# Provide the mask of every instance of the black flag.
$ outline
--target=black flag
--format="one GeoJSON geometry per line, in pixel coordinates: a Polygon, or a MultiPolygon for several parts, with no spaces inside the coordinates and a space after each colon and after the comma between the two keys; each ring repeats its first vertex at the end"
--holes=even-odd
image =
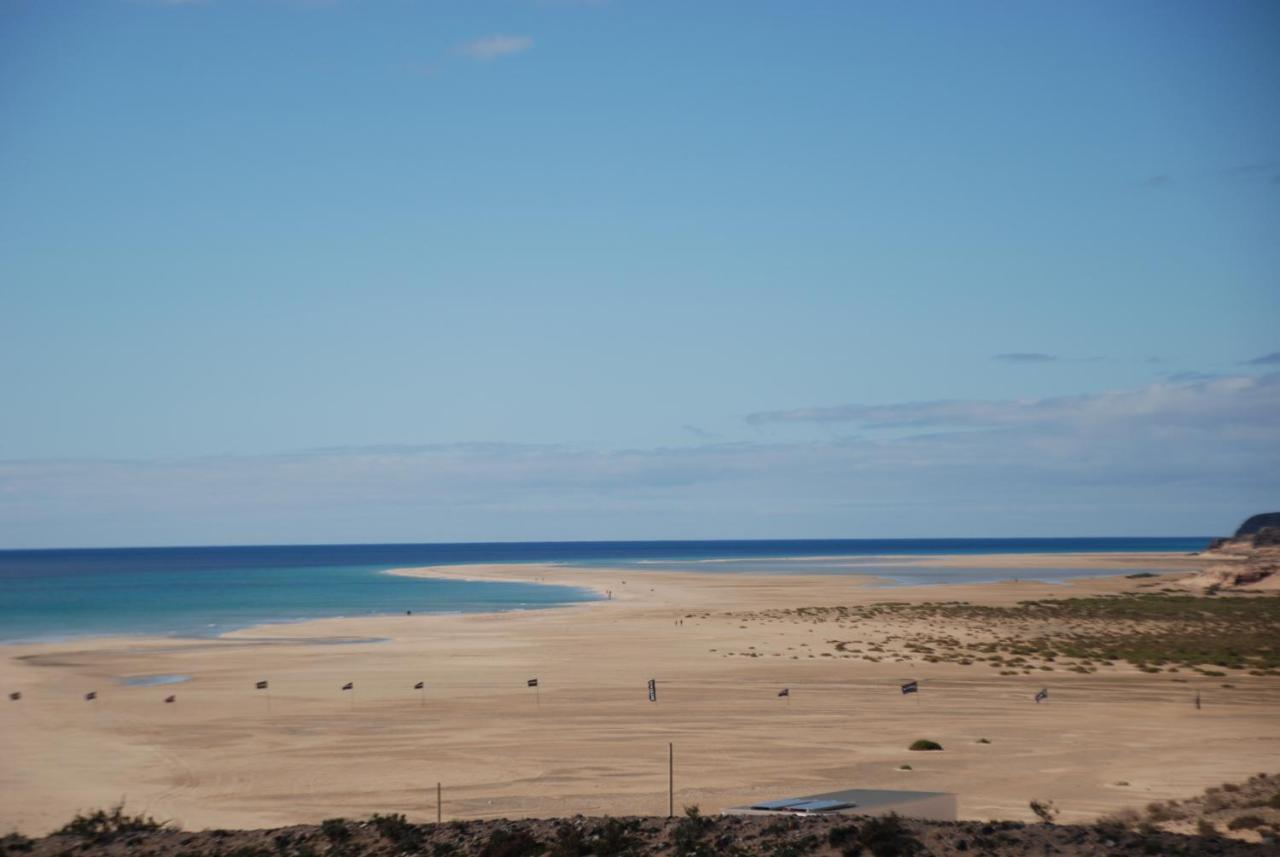
{"type": "Polygon", "coordinates": [[[176,702],[176,695],[171,695],[164,698],[164,703],[169,704],[167,703],[172,703],[176,702]]]}
{"type": "Polygon", "coordinates": [[[268,689],[268,681],[262,680],[264,681],[257,681],[255,685],[256,689],[268,689]]]}
{"type": "Polygon", "coordinates": [[[656,702],[657,693],[656,692],[656,680],[651,678],[648,682],[648,700],[651,702],[656,702]]]}
{"type": "Polygon", "coordinates": [[[538,678],[530,678],[527,682],[527,687],[538,687],[538,678]]]}
{"type": "Polygon", "coordinates": [[[1037,704],[1044,700],[1048,698],[1048,693],[1047,689],[1042,689],[1036,693],[1034,699],[1037,704]]]}
{"type": "Polygon", "coordinates": [[[8,694],[11,701],[16,701],[20,700],[22,695],[21,692],[12,692],[8,694]]]}
{"type": "Polygon", "coordinates": [[[97,695],[96,691],[92,692],[85,693],[84,699],[87,701],[91,701],[96,699],[97,695]]]}
{"type": "Polygon", "coordinates": [[[919,693],[918,682],[913,680],[913,681],[908,682],[901,685],[901,692],[904,694],[919,693]]]}
{"type": "Polygon", "coordinates": [[[790,693],[789,688],[785,688],[778,692],[777,697],[789,697],[790,693]]]}
{"type": "Polygon", "coordinates": [[[421,681],[419,681],[414,685],[414,689],[420,689],[418,690],[424,689],[425,683],[421,681]]]}
{"type": "Polygon", "coordinates": [[[348,682],[342,686],[341,690],[346,691],[355,689],[353,682],[348,682]]]}

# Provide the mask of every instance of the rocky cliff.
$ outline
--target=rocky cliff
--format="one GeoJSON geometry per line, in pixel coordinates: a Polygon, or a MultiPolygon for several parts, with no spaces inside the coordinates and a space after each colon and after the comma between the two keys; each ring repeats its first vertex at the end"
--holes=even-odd
{"type": "Polygon", "coordinates": [[[1212,592],[1224,589],[1251,591],[1280,590],[1280,512],[1253,515],[1239,527],[1233,537],[1216,539],[1202,556],[1213,562],[1196,575],[1182,582],[1188,587],[1212,592]]]}
{"type": "Polygon", "coordinates": [[[1275,528],[1280,530],[1280,512],[1258,514],[1250,517],[1235,531],[1234,538],[1240,538],[1255,535],[1265,528],[1275,528]]]}

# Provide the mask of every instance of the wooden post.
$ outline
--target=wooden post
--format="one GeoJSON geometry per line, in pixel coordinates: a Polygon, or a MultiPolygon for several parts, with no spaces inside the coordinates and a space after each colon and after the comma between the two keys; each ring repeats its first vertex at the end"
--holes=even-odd
{"type": "Polygon", "coordinates": [[[674,757],[673,750],[673,741],[669,746],[669,818],[674,817],[674,785],[673,762],[674,757]]]}
{"type": "Polygon", "coordinates": [[[437,824],[441,823],[442,819],[442,790],[441,783],[437,782],[437,824]]]}

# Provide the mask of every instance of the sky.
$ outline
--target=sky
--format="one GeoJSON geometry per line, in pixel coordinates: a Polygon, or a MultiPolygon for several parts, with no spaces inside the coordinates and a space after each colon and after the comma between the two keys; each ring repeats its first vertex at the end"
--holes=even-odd
{"type": "Polygon", "coordinates": [[[172,544],[691,538],[1216,535],[1280,504],[1280,9],[1274,2],[754,2],[290,0],[0,0],[0,548],[172,544]]]}

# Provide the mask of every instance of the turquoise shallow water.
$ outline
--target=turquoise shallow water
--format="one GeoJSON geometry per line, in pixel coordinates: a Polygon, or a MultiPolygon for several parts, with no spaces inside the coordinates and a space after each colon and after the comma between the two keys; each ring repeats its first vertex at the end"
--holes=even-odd
{"type": "Polygon", "coordinates": [[[886,554],[1029,553],[1123,551],[1195,551],[1207,545],[1208,538],[1136,538],[1122,539],[819,540],[671,542],[613,542],[221,547],[0,551],[0,641],[35,640],[84,635],[123,634],[210,636],[253,625],[328,617],[413,612],[466,612],[541,608],[597,598],[582,588],[518,583],[435,580],[387,575],[386,569],[408,566],[504,562],[553,562],[579,566],[625,566],[640,574],[652,568],[685,568],[716,572],[827,573],[877,574],[900,584],[1024,578],[1058,579],[1100,572],[1063,569],[927,569],[882,559],[886,554]]]}

